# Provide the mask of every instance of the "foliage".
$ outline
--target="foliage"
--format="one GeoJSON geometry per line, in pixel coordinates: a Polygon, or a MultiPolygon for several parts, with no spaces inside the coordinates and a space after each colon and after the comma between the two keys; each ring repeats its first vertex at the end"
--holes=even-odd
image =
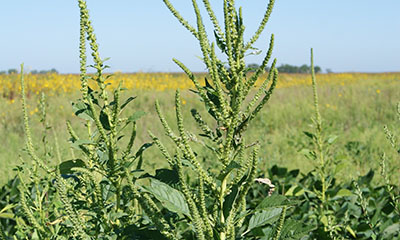
{"type": "MultiPolygon", "coordinates": [[[[392,181],[386,155],[381,155],[384,186],[373,185],[374,171],[350,181],[338,181],[337,176],[344,168],[341,155],[335,151],[336,136],[331,134],[321,115],[312,53],[310,70],[312,78],[314,116],[311,128],[304,132],[309,141],[301,151],[314,165],[314,169],[307,173],[274,166],[263,172],[259,166],[260,158],[259,154],[261,138],[248,134],[277,85],[278,71],[274,60],[266,77],[257,85],[258,80],[264,73],[272,53],[273,35],[263,63],[255,70],[245,66],[245,55],[259,37],[269,19],[274,1],[270,1],[263,19],[258,29],[248,42],[243,40],[244,30],[241,8],[236,9],[234,1],[224,0],[224,29],[220,26],[208,0],[202,1],[214,27],[215,44],[209,42],[197,2],[192,1],[196,16],[197,28],[192,27],[167,0],[163,2],[186,29],[199,41],[208,73],[196,76],[182,63],[174,59],[191,81],[192,91],[200,101],[190,112],[200,134],[192,133],[188,127],[184,105],[180,91],[176,91],[174,109],[177,127],[171,127],[160,103],[156,101],[156,112],[169,143],[149,131],[152,142],[136,143],[137,123],[146,113],[140,110],[127,114],[128,105],[138,100],[132,96],[122,100],[122,82],[110,91],[110,80],[113,76],[102,73],[108,67],[101,57],[85,0],[78,0],[80,11],[80,98],[72,102],[72,107],[82,126],[80,130],[67,121],[71,154],[61,154],[57,133],[49,121],[47,97],[42,93],[36,110],[42,129],[41,143],[34,141],[30,125],[23,65],[20,72],[24,132],[26,141],[23,158],[28,157],[31,161],[25,161],[16,168],[17,176],[0,189],[0,239],[261,239],[395,239],[400,237],[399,189],[392,181]],[[148,161],[144,154],[155,144],[166,162],[167,168],[157,166],[152,172],[143,167],[148,161]],[[90,46],[95,74],[87,74],[87,42],[90,46]],[[227,63],[216,57],[215,46],[226,56],[227,63]]],[[[350,140],[344,148],[359,156],[364,149],[362,143],[350,140]]],[[[392,131],[385,127],[385,133],[396,155],[398,151],[397,141],[392,131]]],[[[400,104],[397,113],[400,120],[400,104]]]]}
{"type": "Polygon", "coordinates": [[[7,72],[9,74],[17,74],[18,72],[18,70],[16,69],[8,69],[7,72]]]}
{"type": "MultiPolygon", "coordinates": [[[[281,65],[277,67],[278,71],[281,73],[302,73],[311,74],[311,72],[312,66],[309,66],[305,64],[300,66],[295,66],[288,64],[281,64],[281,65]]],[[[253,63],[247,65],[251,72],[255,71],[259,66],[258,64],[253,63]]],[[[322,69],[318,66],[315,66],[314,69],[315,73],[320,73],[322,69]]],[[[269,71],[269,69],[270,68],[266,67],[266,71],[269,71]]]]}
{"type": "Polygon", "coordinates": [[[321,68],[318,66],[309,66],[305,64],[298,67],[299,66],[295,66],[287,64],[282,64],[282,65],[278,67],[278,71],[286,73],[306,73],[311,74],[312,70],[313,71],[316,73],[317,73],[321,72],[321,68]]]}
{"type": "MultiPolygon", "coordinates": [[[[266,231],[263,235],[274,237],[297,235],[299,225],[285,225],[285,212],[290,203],[284,198],[266,197],[256,209],[246,209],[246,196],[254,181],[258,160],[256,146],[249,157],[245,157],[246,149],[258,144],[246,146],[241,135],[268,100],[276,84],[277,72],[273,66],[269,75],[247,107],[242,106],[254,84],[268,62],[272,50],[273,38],[267,55],[258,71],[246,81],[244,54],[258,38],[268,19],[274,2],[271,1],[260,27],[249,43],[244,44],[241,11],[236,12],[233,2],[225,1],[225,34],[221,31],[208,2],[204,2],[219,35],[219,47],[228,55],[230,69],[226,68],[215,56],[214,44],[209,45],[196,1],[192,1],[198,19],[198,31],[188,27],[200,42],[212,84],[205,80],[206,85],[202,87],[185,66],[177,61],[193,81],[200,96],[219,126],[214,131],[209,128],[195,110],[191,112],[206,136],[217,144],[214,151],[222,166],[220,172],[214,173],[203,168],[189,144],[189,136],[184,129],[180,101],[180,92],[176,92],[176,113],[180,137],[174,135],[162,115],[158,103],[156,108],[166,132],[178,146],[173,159],[159,140],[153,136],[153,141],[160,149],[172,169],[158,169],[155,176],[142,172],[143,151],[153,144],[145,143],[135,154],[132,149],[136,134],[136,121],[145,113],[137,112],[129,117],[121,117],[122,110],[135,98],[131,97],[124,102],[120,100],[121,86],[114,90],[113,101],[109,100],[106,81],[110,76],[103,76],[103,70],[107,67],[99,56],[98,47],[87,9],[85,0],[79,0],[81,20],[80,39],[81,79],[81,98],[72,104],[76,116],[84,119],[87,130],[86,136],[78,136],[69,122],[67,124],[72,148],[80,151],[78,156],[73,149],[71,160],[63,159],[56,144],[55,154],[48,147],[47,130],[51,128],[47,122],[46,102],[44,94],[40,103],[44,133],[43,141],[44,151],[43,156],[37,155],[32,139],[28,117],[23,70],[21,65],[21,89],[27,152],[32,161],[32,166],[22,166],[18,168],[19,207],[16,211],[15,227],[7,231],[18,238],[61,239],[71,238],[82,239],[114,239],[118,238],[169,239],[235,239],[238,233],[249,236],[254,235],[253,230],[266,231]],[[86,38],[91,49],[96,74],[89,76],[86,72],[86,38]],[[119,142],[124,136],[125,129],[130,127],[129,142],[124,149],[119,142]],[[57,158],[60,163],[54,167],[50,164],[49,158],[57,158]],[[187,173],[192,170],[200,174],[189,179],[187,173]],[[97,83],[97,90],[92,90],[88,81],[97,83]],[[142,183],[148,178],[149,184],[142,183]]],[[[172,6],[166,1],[167,6],[176,13],[172,6]]],[[[2,229],[2,238],[8,237],[2,229]]],[[[57,143],[56,133],[54,139],[57,143]]]]}
{"type": "Polygon", "coordinates": [[[45,74],[58,73],[58,71],[54,68],[53,68],[49,70],[39,70],[41,71],[35,70],[31,70],[30,73],[33,74],[45,74]]]}
{"type": "Polygon", "coordinates": [[[176,92],[175,105],[178,134],[174,133],[165,118],[157,102],[156,109],[166,134],[175,144],[172,155],[160,140],[151,133],[152,138],[168,162],[172,170],[178,172],[177,187],[183,194],[191,214],[191,219],[187,219],[189,224],[194,226],[193,235],[198,239],[235,239],[241,237],[253,238],[263,236],[267,238],[280,239],[282,228],[288,228],[291,234],[298,233],[294,226],[286,224],[286,210],[289,204],[283,204],[284,198],[274,202],[272,197],[267,197],[253,210],[247,208],[246,196],[256,177],[256,170],[258,166],[258,142],[247,144],[244,135],[248,127],[264,106],[269,99],[276,85],[278,71],[275,67],[276,59],[272,64],[267,78],[256,91],[254,97],[249,94],[257,80],[264,71],[271,56],[274,38],[271,37],[269,49],[262,63],[252,75],[248,75],[245,60],[246,52],[251,49],[253,44],[258,38],[270,16],[274,1],[270,1],[268,8],[261,23],[253,37],[246,43],[243,37],[245,28],[243,22],[241,8],[236,9],[234,1],[224,1],[224,32],[222,29],[208,1],[203,2],[214,28],[215,43],[210,44],[197,1],[192,1],[196,16],[197,28],[190,25],[172,5],[169,1],[164,0],[165,4],[182,25],[189,30],[199,42],[202,53],[202,59],[206,66],[208,73],[204,80],[205,86],[201,85],[195,75],[182,63],[174,58],[174,62],[188,75],[195,87],[193,91],[201,99],[211,118],[211,123],[195,109],[191,110],[192,115],[202,133],[198,137],[188,132],[184,125],[181,102],[180,91],[176,92]],[[211,151],[211,156],[201,156],[195,150],[194,144],[200,144],[211,151]],[[221,60],[216,57],[215,47],[218,47],[227,59],[227,65],[221,60]]]}

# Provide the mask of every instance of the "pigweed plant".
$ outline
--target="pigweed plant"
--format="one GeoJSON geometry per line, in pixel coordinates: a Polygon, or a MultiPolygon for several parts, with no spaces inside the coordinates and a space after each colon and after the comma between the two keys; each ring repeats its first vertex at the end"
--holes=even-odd
{"type": "MultiPolygon", "coordinates": [[[[129,237],[130,232],[126,232],[129,227],[133,228],[138,220],[137,214],[141,211],[137,201],[146,202],[145,208],[155,203],[145,194],[139,195],[137,188],[132,180],[133,173],[141,168],[143,151],[152,144],[145,144],[136,151],[132,150],[136,134],[136,120],[142,116],[143,112],[139,111],[130,116],[122,117],[123,110],[135,97],[130,97],[123,102],[120,97],[121,87],[113,91],[113,100],[109,99],[106,82],[109,78],[104,76],[103,70],[107,67],[99,55],[96,39],[85,1],[78,1],[80,9],[80,27],[81,99],[72,104],[76,115],[83,119],[87,133],[82,136],[78,135],[73,128],[71,123],[67,122],[67,128],[69,133],[72,150],[72,159],[66,159],[60,154],[55,140],[56,154],[52,155],[48,146],[47,136],[43,138],[44,149],[44,156],[38,156],[31,136],[28,118],[23,73],[21,66],[22,100],[26,138],[26,150],[33,162],[32,167],[19,168],[20,209],[16,229],[12,233],[22,239],[68,239],[72,237],[76,239],[115,239],[122,236],[129,237]],[[88,40],[92,53],[96,73],[89,76],[86,72],[86,40],[88,40]],[[58,158],[59,165],[52,167],[48,158],[58,158]],[[126,145],[119,144],[126,133],[130,137],[126,145]],[[97,83],[96,91],[89,86],[91,82],[97,83]]],[[[42,98],[41,104],[42,120],[46,134],[49,127],[46,122],[45,98],[42,98]]],[[[163,222],[156,218],[154,214],[149,213],[149,218],[162,230],[163,222]]]]}
{"type": "MultiPolygon", "coordinates": [[[[202,1],[213,26],[214,43],[208,38],[197,0],[192,0],[197,23],[195,28],[185,20],[168,0],[163,0],[167,7],[178,20],[199,42],[204,63],[208,71],[203,84],[184,64],[174,58],[175,63],[184,71],[195,87],[192,91],[205,107],[201,109],[191,109],[191,114],[200,134],[189,133],[179,90],[175,95],[176,128],[171,126],[157,101],[155,108],[166,136],[157,136],[147,129],[153,142],[136,145],[137,121],[146,113],[139,111],[129,114],[125,113],[128,105],[136,97],[122,98],[122,84],[110,91],[110,76],[104,74],[105,60],[100,57],[98,46],[85,1],[78,0],[80,12],[80,97],[71,105],[82,126],[79,130],[74,123],[67,122],[71,154],[61,153],[56,132],[48,118],[46,96],[42,94],[38,106],[40,124],[43,128],[41,143],[31,134],[23,69],[21,65],[21,84],[23,119],[26,143],[21,159],[29,157],[32,163],[24,162],[16,168],[17,176],[0,189],[0,240],[19,239],[162,239],[207,239],[224,240],[249,239],[398,239],[400,232],[399,188],[393,185],[386,167],[386,157],[382,155],[382,174],[386,185],[376,187],[371,184],[374,174],[373,170],[349,184],[335,182],[336,173],[344,166],[339,163],[340,158],[331,147],[337,137],[326,134],[319,107],[312,51],[311,56],[314,107],[313,130],[305,133],[311,141],[311,149],[301,151],[315,163],[315,169],[298,179],[300,171],[275,166],[268,170],[270,180],[264,177],[263,171],[258,168],[260,143],[246,132],[270,98],[276,86],[278,74],[274,59],[266,78],[257,89],[255,83],[262,76],[271,57],[274,40],[273,34],[261,66],[256,69],[246,68],[245,59],[267,24],[275,1],[270,0],[262,21],[249,41],[244,40],[244,24],[241,8],[236,8],[234,1],[223,0],[223,25],[220,24],[208,0],[202,1]],[[143,169],[145,158],[142,154],[155,144],[168,167],[149,172],[143,169]],[[94,74],[87,74],[87,50],[90,45],[94,74]],[[224,60],[217,58],[217,47],[222,53],[224,60]],[[172,140],[166,144],[164,138],[172,140]]],[[[392,131],[385,127],[385,131],[391,145],[398,152],[398,143],[392,131]]]]}
{"type": "Polygon", "coordinates": [[[246,43],[243,37],[245,28],[243,24],[242,9],[237,10],[234,1],[224,1],[224,31],[220,25],[208,1],[202,0],[213,25],[216,44],[209,41],[197,2],[192,1],[197,21],[197,28],[192,27],[167,0],[163,1],[173,14],[194,36],[199,42],[208,72],[204,87],[184,64],[174,59],[195,85],[193,92],[199,96],[209,116],[205,119],[200,110],[192,109],[192,116],[202,132],[198,137],[185,129],[179,90],[175,96],[175,106],[178,134],[172,131],[157,102],[156,111],[166,134],[176,146],[170,150],[151,132],[152,143],[144,143],[137,151],[133,150],[136,133],[136,122],[144,114],[141,110],[127,116],[123,111],[135,97],[130,97],[123,101],[121,95],[122,90],[120,86],[113,90],[111,99],[108,87],[109,76],[104,76],[105,60],[100,57],[98,46],[85,1],[78,0],[80,11],[80,66],[81,98],[72,104],[75,115],[82,120],[84,131],[76,131],[71,123],[67,122],[71,146],[71,157],[61,154],[58,147],[57,134],[53,131],[53,142],[48,134],[52,128],[47,119],[47,107],[44,94],[39,105],[43,129],[43,151],[38,151],[32,139],[28,116],[23,71],[21,66],[22,104],[26,137],[26,151],[33,164],[18,167],[19,205],[10,205],[4,211],[15,207],[15,224],[5,232],[1,225],[0,234],[1,239],[8,239],[12,236],[16,239],[172,239],[297,239],[308,233],[308,229],[285,215],[293,203],[280,194],[273,194],[274,185],[266,178],[257,178],[259,141],[246,141],[244,133],[268,101],[276,85],[278,74],[274,60],[267,78],[259,88],[255,90],[255,83],[264,72],[271,57],[274,38],[271,37],[269,49],[260,67],[251,76],[245,64],[245,57],[264,29],[271,13],[275,1],[270,1],[263,19],[253,37],[246,43]],[[143,170],[143,152],[153,144],[157,146],[170,166],[166,169],[156,169],[154,176],[143,170]],[[256,182],[264,183],[270,195],[258,201],[255,207],[250,207],[245,197],[256,182]],[[87,41],[90,47],[95,74],[87,75],[87,41]],[[194,150],[195,143],[212,151],[212,156],[203,156],[194,150]],[[215,56],[217,46],[227,58],[227,65],[215,56]]]}
{"type": "MultiPolygon", "coordinates": [[[[386,190],[390,197],[392,206],[393,206],[397,214],[400,216],[400,199],[399,195],[396,191],[390,179],[390,178],[387,167],[387,158],[385,153],[384,152],[381,156],[381,174],[383,177],[385,182],[386,188],[386,190]]],[[[389,142],[394,151],[395,151],[400,154],[400,146],[398,145],[398,141],[394,133],[385,124],[384,129],[384,131],[389,142]]],[[[400,101],[397,105],[397,115],[399,122],[400,120],[400,101]]]]}
{"type": "Polygon", "coordinates": [[[174,132],[166,120],[158,103],[156,103],[156,109],[165,133],[175,145],[175,149],[167,149],[160,139],[150,132],[151,136],[177,177],[175,182],[186,204],[180,207],[182,215],[186,215],[185,219],[192,227],[188,236],[197,239],[221,239],[254,238],[262,236],[266,239],[279,239],[288,235],[296,236],[299,225],[291,225],[293,229],[284,229],[286,207],[285,198],[277,196],[264,199],[255,209],[247,209],[246,196],[249,190],[255,182],[259,158],[258,154],[259,142],[246,142],[244,135],[252,121],[267,103],[276,85],[278,73],[273,61],[267,78],[254,94],[251,94],[260,75],[263,74],[271,56],[274,40],[272,35],[269,48],[261,65],[253,75],[249,75],[245,63],[245,56],[266,26],[274,4],[274,0],[270,1],[262,21],[254,35],[246,43],[243,36],[245,28],[243,22],[242,9],[237,10],[234,1],[224,1],[224,32],[208,0],[202,1],[214,28],[215,43],[209,41],[197,1],[192,1],[197,23],[195,28],[186,21],[168,0],[164,0],[165,5],[183,26],[198,40],[202,53],[202,59],[208,71],[204,87],[196,77],[183,63],[176,59],[173,60],[187,75],[195,85],[193,92],[199,96],[214,123],[207,122],[198,109],[191,109],[192,116],[202,132],[199,136],[205,140],[200,141],[185,129],[181,103],[180,92],[176,91],[175,100],[176,117],[178,133],[174,132]],[[201,143],[212,152],[212,157],[207,158],[196,153],[192,144],[201,143]],[[226,56],[227,65],[216,56],[216,46],[226,56]]]}
{"type": "Polygon", "coordinates": [[[313,150],[306,150],[306,156],[315,162],[315,174],[317,178],[317,184],[311,190],[316,195],[318,202],[316,209],[318,209],[318,219],[324,226],[325,231],[329,231],[331,233],[331,237],[334,238],[332,232],[335,232],[333,225],[334,225],[333,221],[336,220],[331,216],[332,211],[329,207],[330,196],[329,196],[328,192],[334,179],[336,173],[335,170],[336,164],[333,158],[330,147],[336,140],[337,136],[333,135],[327,136],[325,132],[324,133],[323,121],[320,113],[317,89],[317,82],[314,69],[314,62],[313,49],[311,49],[311,74],[313,95],[314,113],[314,118],[312,118],[314,132],[304,132],[312,141],[314,148],[313,150]]]}

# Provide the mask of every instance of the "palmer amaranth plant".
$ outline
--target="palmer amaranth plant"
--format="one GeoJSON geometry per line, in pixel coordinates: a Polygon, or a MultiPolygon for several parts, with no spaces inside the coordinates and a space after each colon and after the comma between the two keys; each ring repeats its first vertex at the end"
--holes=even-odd
{"type": "Polygon", "coordinates": [[[81,98],[73,104],[75,115],[82,118],[86,129],[84,134],[79,134],[68,121],[67,128],[69,132],[72,152],[70,158],[59,153],[56,134],[54,134],[54,151],[49,146],[50,138],[46,136],[49,126],[46,121],[45,98],[41,102],[45,152],[42,157],[34,147],[29,127],[22,67],[21,72],[22,97],[26,138],[26,151],[34,164],[18,168],[19,194],[20,203],[7,208],[14,208],[16,222],[10,221],[5,231],[0,225],[0,239],[8,239],[13,236],[17,239],[224,239],[297,239],[308,233],[310,229],[286,217],[288,207],[293,204],[283,196],[275,193],[271,195],[274,186],[267,179],[257,178],[259,142],[247,142],[244,136],[246,130],[268,101],[276,85],[278,73],[273,62],[268,77],[259,88],[255,89],[255,83],[264,72],[271,57],[274,39],[272,35],[269,48],[260,67],[251,76],[245,62],[245,56],[264,29],[272,11],[274,0],[270,1],[262,21],[254,35],[248,42],[244,41],[244,27],[241,7],[238,11],[233,1],[223,0],[224,18],[224,28],[220,26],[208,0],[202,0],[213,25],[216,42],[210,44],[196,0],[192,1],[197,21],[197,28],[192,27],[167,0],[165,4],[173,14],[199,41],[208,72],[204,87],[192,72],[181,62],[174,60],[193,82],[196,88],[193,92],[198,95],[210,117],[205,118],[201,110],[192,109],[192,114],[202,133],[197,137],[186,132],[181,105],[180,92],[175,94],[175,106],[178,134],[174,133],[162,113],[158,102],[156,109],[166,134],[175,143],[175,148],[169,149],[151,132],[153,143],[145,143],[136,151],[132,151],[136,134],[136,122],[144,113],[140,111],[126,117],[122,111],[135,97],[129,97],[126,101],[121,100],[121,87],[116,88],[110,100],[107,85],[108,78],[102,73],[106,66],[100,57],[98,46],[85,1],[78,0],[80,9],[80,27],[81,98]],[[143,170],[143,152],[154,144],[159,148],[169,165],[169,169],[156,169],[155,177],[143,170]],[[256,181],[265,183],[270,195],[250,205],[246,197],[256,181]],[[86,46],[88,40],[94,62],[95,74],[87,75],[86,46]],[[216,57],[216,46],[227,56],[228,65],[216,57]],[[195,143],[211,151],[211,155],[195,152],[195,143]],[[58,158],[59,165],[50,164],[58,162],[51,159],[58,158]],[[122,140],[125,135],[130,136],[126,141],[122,140]],[[195,141],[201,138],[205,141],[195,141]]]}
{"type": "Polygon", "coordinates": [[[171,12],[186,29],[190,31],[199,42],[202,53],[202,58],[208,71],[208,75],[205,79],[205,86],[201,85],[195,75],[182,63],[174,58],[174,62],[187,74],[196,87],[195,92],[200,98],[214,122],[208,124],[195,108],[191,111],[195,121],[203,133],[199,135],[205,139],[204,146],[212,151],[212,156],[208,158],[197,154],[193,149],[191,135],[185,130],[179,90],[175,94],[175,105],[178,133],[174,133],[161,112],[160,106],[156,102],[156,109],[166,134],[176,144],[173,157],[159,139],[151,134],[154,141],[178,177],[177,181],[187,205],[187,210],[190,214],[189,223],[193,225],[196,238],[201,239],[234,239],[242,237],[251,237],[250,231],[258,226],[261,217],[265,219],[277,217],[281,220],[273,227],[269,229],[265,228],[265,235],[276,239],[280,238],[280,231],[284,222],[286,207],[280,208],[270,208],[276,204],[282,207],[282,202],[276,203],[269,196],[255,209],[246,209],[246,195],[255,181],[257,171],[259,142],[249,144],[245,142],[244,134],[249,125],[268,101],[276,85],[278,73],[273,62],[268,77],[257,91],[255,95],[250,98],[250,93],[259,77],[265,70],[271,56],[274,40],[272,35],[269,48],[261,66],[249,77],[245,62],[245,56],[266,26],[275,1],[270,1],[263,19],[253,37],[246,43],[244,39],[244,28],[241,8],[237,11],[234,1],[224,1],[224,32],[208,0],[202,0],[213,25],[216,42],[210,44],[197,1],[192,1],[197,23],[197,28],[190,25],[173,6],[168,0],[163,1],[171,12]],[[216,46],[220,49],[227,59],[227,65],[216,56],[216,46]],[[206,167],[212,163],[212,167],[206,167]]]}

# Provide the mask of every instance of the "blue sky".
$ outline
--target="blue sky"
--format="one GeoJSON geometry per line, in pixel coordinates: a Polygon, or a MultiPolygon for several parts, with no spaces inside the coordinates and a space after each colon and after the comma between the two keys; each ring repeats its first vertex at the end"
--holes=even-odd
{"type": "MultiPolygon", "coordinates": [[[[274,55],[278,60],[278,64],[286,63],[296,65],[309,64],[310,47],[314,48],[316,64],[324,69],[329,68],[335,72],[348,71],[373,72],[400,71],[400,0],[337,0],[333,1],[309,0],[276,0],[275,7],[265,32],[256,43],[256,47],[266,51],[271,32],[275,34],[275,46],[274,55]]],[[[139,71],[176,71],[180,69],[171,61],[174,57],[182,61],[193,71],[204,71],[204,66],[199,59],[200,53],[198,44],[190,33],[186,31],[170,13],[161,0],[88,0],[89,9],[99,43],[101,56],[111,58],[108,62],[112,71],[134,72],[139,71]]],[[[3,1],[0,17],[0,70],[16,68],[23,62],[28,69],[49,69],[54,68],[63,73],[75,73],[79,71],[78,47],[79,31],[79,12],[77,1],[55,0],[15,0],[3,1]]],[[[237,5],[243,6],[247,37],[255,30],[267,6],[267,0],[237,0],[237,5]]],[[[194,25],[191,1],[171,0],[179,11],[194,25]]],[[[222,11],[222,0],[209,0],[218,13],[222,11]]],[[[249,56],[247,63],[259,63],[262,56],[249,56]]]]}

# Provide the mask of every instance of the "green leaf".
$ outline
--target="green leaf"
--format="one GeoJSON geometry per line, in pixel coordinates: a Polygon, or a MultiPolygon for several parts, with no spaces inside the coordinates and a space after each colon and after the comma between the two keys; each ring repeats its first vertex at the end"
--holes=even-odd
{"type": "Polygon", "coordinates": [[[1,214],[7,211],[8,210],[9,210],[15,207],[16,206],[18,205],[16,204],[10,204],[6,205],[1,211],[0,209],[0,214],[1,214]]]}
{"type": "Polygon", "coordinates": [[[324,224],[324,226],[328,226],[328,220],[327,216],[324,215],[324,217],[323,215],[321,219],[320,217],[320,222],[324,224]]]}
{"type": "Polygon", "coordinates": [[[143,153],[146,149],[151,147],[152,145],[153,147],[153,143],[146,143],[142,145],[136,153],[135,156],[135,158],[137,158],[143,154],[143,153]]]}
{"type": "Polygon", "coordinates": [[[179,177],[178,173],[176,169],[173,170],[169,169],[157,169],[156,171],[155,178],[167,184],[175,184],[179,183],[179,177]]]}
{"type": "Polygon", "coordinates": [[[72,107],[74,111],[75,115],[85,120],[92,120],[92,122],[94,118],[92,113],[90,110],[89,106],[83,102],[81,101],[79,101],[75,103],[72,103],[72,107]]]}
{"type": "Polygon", "coordinates": [[[3,212],[5,213],[0,213],[0,218],[14,219],[12,218],[14,218],[14,214],[13,213],[9,213],[3,212]]]}
{"type": "Polygon", "coordinates": [[[334,135],[330,135],[332,136],[329,136],[327,141],[329,145],[330,144],[333,144],[336,140],[338,137],[339,136],[334,135]]]}
{"type": "Polygon", "coordinates": [[[276,165],[274,165],[270,170],[272,175],[275,175],[279,177],[284,177],[282,178],[286,177],[287,172],[288,170],[287,168],[279,167],[276,165]]]}
{"type": "Polygon", "coordinates": [[[259,210],[273,208],[287,206],[291,206],[295,205],[299,203],[299,201],[289,201],[285,196],[277,194],[273,194],[273,195],[265,197],[261,202],[256,208],[256,210],[259,210]]]}
{"type": "Polygon", "coordinates": [[[121,110],[127,106],[130,102],[136,98],[137,97],[129,97],[121,106],[121,110]]]}
{"type": "Polygon", "coordinates": [[[153,229],[146,227],[148,228],[138,227],[133,224],[131,225],[126,226],[128,227],[121,228],[122,232],[123,239],[127,239],[144,240],[156,239],[159,240],[169,240],[157,230],[153,230],[153,229]]]}
{"type": "Polygon", "coordinates": [[[224,42],[215,30],[214,33],[214,34],[218,48],[223,52],[225,52],[226,48],[226,44],[224,42]]]}
{"type": "Polygon", "coordinates": [[[239,194],[239,189],[237,185],[233,185],[231,189],[231,192],[225,197],[223,205],[223,213],[226,219],[227,218],[228,218],[230,212],[236,199],[239,194]]]}
{"type": "Polygon", "coordinates": [[[72,143],[71,146],[71,147],[79,150],[81,149],[80,147],[84,145],[89,145],[94,143],[93,141],[84,139],[80,139],[82,140],[77,140],[72,143]]]}
{"type": "Polygon", "coordinates": [[[61,174],[71,174],[74,172],[70,169],[77,167],[81,167],[82,168],[86,167],[85,163],[80,159],[72,159],[74,160],[70,160],[63,162],[59,165],[59,169],[61,174]]]}
{"type": "Polygon", "coordinates": [[[312,139],[316,139],[316,137],[313,133],[305,131],[302,132],[308,137],[312,139]]]}
{"type": "Polygon", "coordinates": [[[221,174],[216,178],[222,181],[232,170],[237,169],[241,167],[240,164],[235,161],[231,161],[229,164],[221,173],[221,174]]]}
{"type": "Polygon", "coordinates": [[[350,226],[346,226],[346,230],[351,234],[353,238],[356,238],[357,237],[355,232],[354,231],[350,226]]]}
{"type": "Polygon", "coordinates": [[[395,234],[400,232],[400,224],[398,223],[394,223],[396,224],[393,224],[388,227],[383,231],[383,235],[386,237],[393,236],[395,234]]]}
{"type": "Polygon", "coordinates": [[[363,176],[358,180],[360,185],[369,184],[372,180],[374,176],[374,172],[372,169],[364,176],[363,176]]]}
{"type": "Polygon", "coordinates": [[[130,172],[131,174],[134,178],[138,178],[143,177],[144,174],[145,176],[144,171],[145,170],[139,169],[135,169],[137,170],[133,170],[130,172]]]}
{"type": "Polygon", "coordinates": [[[307,158],[311,160],[315,160],[317,157],[314,151],[307,149],[303,149],[299,152],[301,153],[307,158]]]}
{"type": "Polygon", "coordinates": [[[110,126],[109,117],[107,113],[103,110],[100,113],[100,114],[99,118],[102,125],[105,130],[111,130],[110,126]]]}
{"type": "Polygon", "coordinates": [[[350,190],[346,189],[340,189],[336,195],[336,197],[343,197],[352,196],[354,195],[350,190]]]}
{"type": "Polygon", "coordinates": [[[114,221],[121,218],[128,216],[130,216],[126,213],[124,212],[111,212],[109,215],[110,219],[113,221],[114,221]]]}
{"type": "Polygon", "coordinates": [[[146,115],[146,112],[142,111],[138,111],[136,112],[128,118],[128,121],[131,122],[135,122],[139,119],[145,115],[146,115]]]}
{"type": "Polygon", "coordinates": [[[334,174],[336,174],[340,172],[344,169],[346,168],[347,164],[348,163],[343,162],[338,164],[337,164],[334,170],[334,174]]]}
{"type": "Polygon", "coordinates": [[[291,219],[287,219],[284,223],[284,224],[281,231],[281,239],[300,239],[305,236],[309,234],[314,228],[315,230],[315,226],[311,225],[307,225],[305,226],[300,222],[291,219]]]}
{"type": "Polygon", "coordinates": [[[305,192],[305,190],[299,186],[295,185],[294,185],[288,189],[285,194],[285,196],[300,196],[304,194],[305,192]]]}
{"type": "Polygon", "coordinates": [[[246,232],[248,232],[255,228],[260,227],[267,224],[272,223],[279,219],[280,213],[281,215],[282,209],[280,208],[272,208],[268,210],[262,210],[264,211],[257,212],[250,218],[248,228],[246,232]]]}
{"type": "Polygon", "coordinates": [[[184,196],[181,192],[158,180],[150,177],[150,186],[146,186],[146,190],[153,194],[156,199],[161,202],[162,206],[173,212],[186,215],[186,216],[190,217],[190,214],[188,206],[184,196]]]}

